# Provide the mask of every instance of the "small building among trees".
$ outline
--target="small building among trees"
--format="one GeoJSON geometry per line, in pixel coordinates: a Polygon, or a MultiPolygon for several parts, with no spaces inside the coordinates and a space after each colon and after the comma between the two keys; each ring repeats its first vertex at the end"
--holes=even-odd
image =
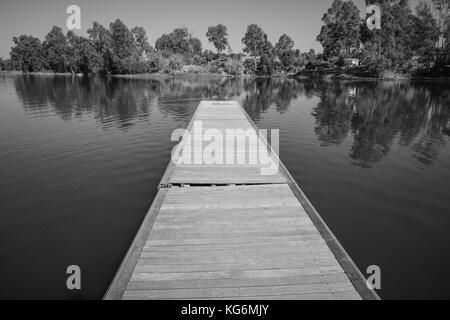
{"type": "Polygon", "coordinates": [[[345,66],[350,67],[358,67],[360,63],[360,60],[357,58],[345,58],[344,61],[345,66]]]}

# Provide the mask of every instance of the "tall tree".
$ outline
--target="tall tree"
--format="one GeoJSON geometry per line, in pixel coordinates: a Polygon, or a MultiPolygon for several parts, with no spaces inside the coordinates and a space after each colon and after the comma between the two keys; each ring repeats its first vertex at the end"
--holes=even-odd
{"type": "Polygon", "coordinates": [[[279,38],[279,39],[275,46],[276,52],[278,53],[282,53],[288,51],[293,50],[295,44],[294,42],[288,35],[284,34],[279,38]]]}
{"type": "Polygon", "coordinates": [[[174,41],[175,47],[175,52],[178,53],[183,54],[189,52],[189,41],[192,35],[186,27],[180,27],[182,28],[177,28],[173,30],[172,35],[174,41]]]}
{"type": "Polygon", "coordinates": [[[123,22],[118,18],[116,21],[110,24],[110,30],[111,34],[112,44],[113,51],[115,56],[121,60],[129,57],[136,53],[136,46],[135,39],[133,34],[123,22]]]}
{"type": "Polygon", "coordinates": [[[450,24],[448,24],[445,30],[443,35],[445,47],[444,48],[443,60],[442,58],[443,63],[449,64],[450,62],[450,24]]]}
{"type": "Polygon", "coordinates": [[[375,30],[369,33],[364,43],[363,64],[370,64],[376,66],[379,72],[386,70],[390,70],[398,72],[407,72],[410,59],[412,55],[411,45],[410,41],[412,36],[411,10],[409,8],[408,0],[366,0],[367,5],[377,4],[381,6],[382,15],[381,16],[381,30],[375,30]]]}
{"type": "Polygon", "coordinates": [[[158,52],[159,51],[173,52],[175,48],[174,49],[175,45],[172,40],[174,39],[168,34],[163,34],[156,40],[155,44],[155,48],[158,52]]]}
{"type": "Polygon", "coordinates": [[[56,72],[67,72],[68,62],[69,48],[68,44],[67,39],[63,33],[61,28],[54,26],[51,30],[46,36],[43,45],[48,62],[52,70],[56,72]]]}
{"type": "Polygon", "coordinates": [[[189,30],[185,27],[175,28],[170,34],[164,34],[156,40],[155,46],[156,50],[161,51],[165,51],[174,54],[201,54],[201,43],[199,39],[195,38],[189,30]]]}
{"type": "Polygon", "coordinates": [[[125,73],[127,72],[125,64],[130,62],[137,53],[137,49],[134,36],[132,32],[128,28],[119,18],[116,21],[110,24],[110,29],[112,44],[112,53],[113,51],[112,60],[112,72],[119,74],[125,73]]]}
{"type": "Polygon", "coordinates": [[[10,58],[11,56],[11,62],[24,72],[35,72],[43,70],[46,66],[46,63],[44,51],[41,41],[33,36],[22,35],[19,37],[14,37],[13,40],[15,46],[11,48],[10,58]]]}
{"type": "Polygon", "coordinates": [[[226,26],[222,24],[217,24],[219,25],[209,27],[207,32],[206,35],[209,41],[209,42],[213,43],[219,54],[225,49],[229,46],[228,39],[228,34],[226,26]]]}
{"type": "Polygon", "coordinates": [[[317,36],[317,40],[321,43],[324,49],[323,53],[325,58],[335,58],[343,56],[351,56],[353,50],[359,48],[359,35],[361,22],[359,10],[352,1],[334,0],[331,7],[323,16],[322,20],[324,24],[321,29],[321,33],[317,36]]]}
{"type": "Polygon", "coordinates": [[[436,48],[438,62],[441,66],[444,62],[444,57],[446,54],[447,50],[450,46],[450,38],[448,35],[450,28],[450,0],[432,0],[432,1],[438,21],[438,27],[440,31],[439,42],[436,48]]]}
{"type": "Polygon", "coordinates": [[[272,68],[273,62],[274,49],[268,38],[267,34],[256,24],[252,24],[247,27],[247,30],[242,40],[244,47],[243,51],[253,56],[254,60],[254,69],[259,72],[263,72],[272,68]],[[258,68],[258,57],[261,63],[263,62],[265,66],[258,68]],[[264,56],[264,59],[260,59],[264,56]]]}
{"type": "Polygon", "coordinates": [[[70,52],[68,61],[71,67],[74,72],[86,74],[92,73],[96,74],[101,71],[102,65],[103,60],[101,56],[96,50],[94,42],[92,40],[76,35],[73,31],[69,31],[67,35],[68,40],[70,49],[70,52]]]}
{"type": "Polygon", "coordinates": [[[264,31],[256,24],[252,24],[247,27],[247,30],[242,40],[244,47],[243,51],[249,54],[254,57],[262,55],[265,44],[266,39],[264,31]]]}
{"type": "Polygon", "coordinates": [[[102,25],[97,22],[93,22],[93,24],[92,28],[88,29],[87,32],[89,36],[90,39],[93,40],[95,45],[98,52],[103,53],[103,52],[107,50],[105,49],[111,47],[111,41],[112,43],[111,35],[110,31],[102,25]]]}
{"type": "Polygon", "coordinates": [[[137,49],[137,52],[140,57],[142,57],[146,58],[151,51],[152,50],[150,44],[149,44],[147,35],[145,29],[141,27],[140,27],[135,26],[131,31],[133,34],[135,41],[137,49]]]}
{"type": "Polygon", "coordinates": [[[411,40],[411,48],[415,54],[419,56],[419,61],[425,65],[428,71],[431,67],[432,62],[436,61],[436,51],[435,49],[439,39],[439,29],[438,24],[431,11],[430,5],[423,1],[416,6],[416,15],[411,17],[413,26],[412,25],[413,30],[411,40]]]}
{"type": "Polygon", "coordinates": [[[293,49],[294,45],[294,41],[287,35],[283,34],[279,39],[275,46],[275,51],[284,70],[288,71],[295,66],[294,65],[296,58],[296,53],[293,49]]]}
{"type": "Polygon", "coordinates": [[[190,52],[192,55],[200,55],[202,52],[202,44],[200,40],[199,39],[195,37],[191,37],[189,40],[189,44],[190,52]]]}
{"type": "Polygon", "coordinates": [[[102,63],[102,72],[108,74],[112,72],[112,58],[113,54],[112,49],[112,39],[111,32],[106,28],[97,22],[94,22],[92,28],[88,29],[87,32],[94,45],[97,52],[100,56],[102,60],[101,65],[102,63]]]}

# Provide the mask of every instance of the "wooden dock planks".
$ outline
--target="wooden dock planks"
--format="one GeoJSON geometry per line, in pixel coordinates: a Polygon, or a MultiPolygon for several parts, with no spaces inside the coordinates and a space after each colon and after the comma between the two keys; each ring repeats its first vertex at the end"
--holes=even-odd
{"type": "MultiPolygon", "coordinates": [[[[287,178],[280,172],[274,175],[261,175],[261,168],[266,166],[259,164],[254,165],[246,164],[238,164],[226,165],[224,158],[224,164],[220,165],[195,164],[187,165],[179,165],[175,166],[173,172],[169,178],[169,184],[214,184],[218,185],[223,184],[251,184],[274,183],[287,183],[287,178]]],[[[210,129],[214,129],[225,135],[227,130],[241,129],[244,132],[251,131],[257,134],[257,129],[246,116],[242,108],[239,103],[234,101],[224,102],[211,102],[203,101],[200,104],[189,128],[192,136],[197,140],[202,138],[194,136],[194,126],[195,122],[200,123],[204,132],[210,129]]],[[[237,154],[244,154],[247,160],[252,155],[257,157],[257,150],[253,147],[249,147],[248,143],[241,149],[236,141],[233,151],[237,154]]],[[[194,143],[190,146],[194,149],[194,143]]]]}
{"type": "MultiPolygon", "coordinates": [[[[161,188],[104,299],[371,299],[378,299],[376,293],[366,288],[364,278],[282,164],[278,173],[272,176],[262,176],[258,165],[176,165],[170,163],[161,182],[161,188]]],[[[238,102],[201,102],[187,130],[193,133],[195,121],[202,121],[203,130],[214,128],[223,132],[228,128],[240,128],[246,130],[257,130],[238,102]]]]}

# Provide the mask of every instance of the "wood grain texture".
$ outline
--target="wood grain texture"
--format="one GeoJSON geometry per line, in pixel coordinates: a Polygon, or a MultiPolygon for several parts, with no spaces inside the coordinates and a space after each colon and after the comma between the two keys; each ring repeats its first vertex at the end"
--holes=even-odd
{"type": "Polygon", "coordinates": [[[360,298],[347,276],[287,184],[266,184],[268,185],[177,188],[169,188],[146,243],[143,248],[124,295],[123,299],[256,299],[272,297],[316,299],[360,298]]]}
{"type": "MultiPolygon", "coordinates": [[[[261,164],[176,164],[170,162],[160,184],[161,191],[132,246],[105,298],[112,299],[290,299],[377,299],[377,295],[363,286],[364,278],[300,189],[282,163],[275,175],[265,176],[261,174],[261,164]]],[[[247,132],[256,132],[257,128],[239,104],[232,101],[221,102],[201,101],[187,129],[192,135],[193,152],[203,152],[203,146],[196,145],[203,137],[193,134],[200,121],[203,130],[213,129],[224,134],[229,129],[241,129],[247,132]]],[[[249,157],[258,152],[254,147],[245,142],[234,147],[235,154],[249,157]]],[[[183,152],[186,147],[186,141],[182,141],[183,152]]],[[[278,156],[274,155],[274,159],[279,161],[278,156]]]]}
{"type": "MultiPolygon", "coordinates": [[[[279,172],[272,175],[261,175],[261,169],[270,166],[265,162],[260,160],[259,154],[260,146],[264,141],[258,137],[258,131],[247,118],[240,105],[236,102],[231,102],[221,105],[217,105],[210,102],[203,101],[199,106],[187,130],[192,134],[190,143],[183,142],[183,154],[189,155],[192,163],[181,165],[176,165],[169,180],[170,184],[181,184],[186,183],[203,185],[208,184],[244,184],[287,183],[286,177],[279,172]],[[222,143],[224,150],[219,164],[194,163],[194,153],[202,155],[210,142],[204,141],[202,134],[212,129],[223,136],[222,143]],[[226,136],[231,129],[233,135],[228,142],[226,136]],[[232,164],[226,160],[227,154],[234,160],[232,164]],[[256,142],[250,143],[251,139],[248,134],[253,134],[256,142]],[[234,156],[229,155],[233,152],[234,156]]],[[[273,162],[278,158],[271,157],[273,162]]]]}

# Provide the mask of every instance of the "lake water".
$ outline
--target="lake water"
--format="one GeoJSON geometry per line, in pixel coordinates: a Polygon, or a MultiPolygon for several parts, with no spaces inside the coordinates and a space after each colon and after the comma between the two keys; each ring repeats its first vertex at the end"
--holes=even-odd
{"type": "Polygon", "coordinates": [[[447,277],[450,263],[450,83],[422,82],[289,81],[262,79],[209,79],[199,78],[156,80],[102,79],[82,79],[59,76],[52,77],[0,75],[0,298],[101,298],[113,277],[156,193],[159,181],[169,160],[172,147],[170,136],[174,129],[186,127],[201,99],[239,100],[260,129],[280,129],[280,156],[291,173],[363,273],[369,265],[379,265],[382,273],[381,298],[450,298],[450,281],[447,277]],[[82,290],[74,293],[66,289],[66,267],[75,264],[82,269],[82,290]]]}

